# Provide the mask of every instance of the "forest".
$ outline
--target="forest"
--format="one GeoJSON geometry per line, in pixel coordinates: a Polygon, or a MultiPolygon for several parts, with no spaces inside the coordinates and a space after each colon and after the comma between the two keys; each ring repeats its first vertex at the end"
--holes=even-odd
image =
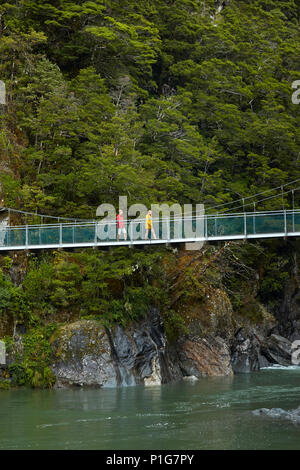
{"type": "MultiPolygon", "coordinates": [[[[299,136],[300,108],[292,102],[292,83],[300,78],[300,7],[297,1],[275,1],[153,0],[43,1],[21,0],[0,3],[0,77],[7,86],[7,106],[2,109],[0,129],[1,191],[6,206],[46,214],[84,218],[95,217],[96,207],[103,202],[117,204],[119,195],[127,195],[129,203],[141,202],[147,205],[155,202],[204,203],[207,209],[281,185],[300,177],[299,165],[300,143],[299,136]]],[[[261,203],[257,209],[281,208],[281,198],[261,203]]],[[[284,203],[290,208],[291,199],[288,195],[284,203]]]]}

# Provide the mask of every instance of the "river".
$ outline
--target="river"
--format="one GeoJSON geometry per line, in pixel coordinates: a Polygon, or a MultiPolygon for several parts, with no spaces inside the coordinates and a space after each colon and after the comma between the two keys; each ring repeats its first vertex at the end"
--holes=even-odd
{"type": "Polygon", "coordinates": [[[232,449],[300,449],[300,426],[288,420],[255,415],[252,411],[261,408],[282,408],[286,410],[297,408],[300,404],[300,367],[283,368],[277,367],[246,375],[237,375],[232,378],[206,378],[194,383],[182,383],[145,388],[141,386],[113,389],[32,390],[23,389],[0,392],[0,449],[104,449],[108,450],[145,449],[157,450],[232,449]]]}

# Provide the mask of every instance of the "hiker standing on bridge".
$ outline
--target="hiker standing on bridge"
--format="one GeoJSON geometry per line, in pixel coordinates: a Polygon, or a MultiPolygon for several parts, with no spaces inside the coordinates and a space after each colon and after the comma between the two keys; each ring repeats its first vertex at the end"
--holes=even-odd
{"type": "Polygon", "coordinates": [[[153,238],[156,239],[156,235],[154,229],[152,219],[152,212],[153,211],[149,210],[146,216],[145,224],[146,230],[145,236],[145,240],[148,239],[149,232],[150,230],[150,238],[152,238],[152,234],[153,234],[153,238]]]}
{"type": "Polygon", "coordinates": [[[126,229],[124,223],[123,211],[120,208],[119,213],[117,216],[117,241],[119,241],[119,236],[123,233],[125,242],[127,239],[127,234],[126,229]]]}

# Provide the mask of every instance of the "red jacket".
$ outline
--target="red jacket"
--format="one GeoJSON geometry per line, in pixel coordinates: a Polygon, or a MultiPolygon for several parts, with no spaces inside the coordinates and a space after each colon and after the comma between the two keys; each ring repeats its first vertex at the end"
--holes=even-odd
{"type": "Polygon", "coordinates": [[[124,220],[123,215],[118,214],[117,217],[117,228],[124,228],[124,220]]]}

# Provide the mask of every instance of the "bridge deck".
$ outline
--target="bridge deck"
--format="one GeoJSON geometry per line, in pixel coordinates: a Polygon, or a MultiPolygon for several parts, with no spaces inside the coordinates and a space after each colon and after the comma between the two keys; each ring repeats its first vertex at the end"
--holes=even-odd
{"type": "Polygon", "coordinates": [[[0,228],[0,251],[15,250],[24,250],[106,246],[143,245],[188,242],[194,242],[270,238],[279,238],[300,236],[300,210],[282,210],[284,211],[246,213],[223,215],[207,215],[179,219],[169,218],[153,220],[153,224],[157,239],[145,239],[145,222],[141,220],[134,220],[126,222],[127,240],[123,240],[123,235],[120,235],[120,241],[116,241],[117,227],[114,221],[102,223],[97,222],[69,224],[10,226],[0,228]]]}

